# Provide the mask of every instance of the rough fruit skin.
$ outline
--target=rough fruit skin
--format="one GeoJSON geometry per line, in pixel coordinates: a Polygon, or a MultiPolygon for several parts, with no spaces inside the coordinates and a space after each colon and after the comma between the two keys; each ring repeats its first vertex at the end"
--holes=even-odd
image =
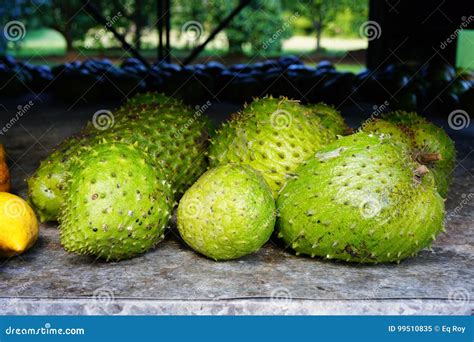
{"type": "Polygon", "coordinates": [[[53,152],[47,159],[43,161],[38,169],[28,180],[29,201],[33,204],[39,216],[41,222],[56,220],[60,207],[63,202],[62,190],[64,178],[64,165],[57,160],[61,159],[59,152],[53,152]]]}
{"type": "Polygon", "coordinates": [[[442,128],[431,123],[415,113],[398,111],[383,115],[382,119],[377,119],[367,123],[363,126],[363,130],[367,132],[374,132],[380,134],[387,134],[411,146],[413,155],[417,155],[425,153],[436,153],[441,156],[441,160],[430,162],[426,164],[434,176],[440,195],[445,198],[447,194],[455,164],[456,152],[454,143],[442,128]]]}
{"type": "Polygon", "coordinates": [[[71,161],[68,177],[67,198],[60,217],[60,229],[61,243],[67,251],[108,260],[119,260],[133,257],[145,252],[162,240],[171,214],[173,199],[170,186],[161,170],[139,147],[121,142],[104,142],[90,147],[83,147],[71,161]]]}
{"type": "Polygon", "coordinates": [[[395,262],[415,254],[424,247],[428,246],[443,229],[444,201],[436,190],[433,178],[427,169],[412,160],[407,145],[399,143],[393,139],[360,132],[353,135],[341,138],[317,152],[316,155],[299,168],[294,179],[287,182],[286,186],[281,192],[277,201],[279,236],[298,253],[327,258],[364,263],[395,262]]]}
{"type": "Polygon", "coordinates": [[[126,138],[129,142],[137,142],[146,149],[161,166],[172,185],[177,199],[206,171],[208,164],[207,152],[208,146],[208,137],[209,119],[203,115],[198,115],[185,106],[159,108],[143,106],[131,111],[125,108],[116,112],[117,119],[115,125],[106,135],[122,138],[126,138]]]}
{"type": "Polygon", "coordinates": [[[428,122],[415,124],[411,127],[416,133],[413,138],[413,144],[415,151],[419,151],[421,153],[439,153],[441,156],[441,160],[427,164],[434,177],[440,194],[443,198],[447,198],[448,188],[452,179],[452,174],[455,166],[456,152],[454,143],[442,128],[428,122]]]}
{"type": "Polygon", "coordinates": [[[238,258],[256,251],[266,243],[272,234],[275,223],[275,203],[270,189],[260,174],[248,166],[232,164],[226,164],[209,170],[185,193],[180,202],[177,213],[177,222],[179,231],[183,239],[191,248],[204,255],[215,260],[226,260],[238,258]]]}
{"type": "Polygon", "coordinates": [[[65,182],[67,166],[67,162],[72,152],[72,147],[80,145],[80,139],[76,138],[70,138],[64,142],[61,146],[44,160],[34,174],[28,180],[28,193],[29,201],[34,207],[37,213],[40,217],[41,222],[57,220],[58,214],[61,206],[65,200],[64,194],[65,190],[65,182]]]}
{"type": "Polygon", "coordinates": [[[409,136],[409,132],[403,126],[399,126],[389,121],[381,119],[376,119],[365,122],[361,128],[364,132],[369,133],[375,133],[380,136],[381,134],[386,135],[410,146],[411,146],[411,139],[409,136]]]}
{"type": "Polygon", "coordinates": [[[134,108],[131,104],[140,102],[140,96],[146,95],[138,95],[138,100],[131,99],[127,106],[121,108],[113,113],[115,123],[109,129],[102,131],[95,128],[90,122],[77,138],[70,139],[59,146],[58,150],[47,158],[28,181],[29,199],[40,215],[42,221],[52,221],[58,218],[60,205],[64,202],[65,183],[65,173],[69,167],[69,160],[81,146],[90,146],[104,139],[111,141],[123,141],[133,144],[138,143],[141,149],[151,154],[162,168],[168,178],[172,183],[176,199],[180,197],[208,167],[207,153],[209,121],[205,115],[195,112],[184,106],[178,101],[159,94],[150,93],[145,96],[154,100],[153,105],[137,104],[134,108]],[[156,102],[158,98],[162,102],[156,102]]]}
{"type": "Polygon", "coordinates": [[[350,129],[346,123],[340,112],[333,107],[324,103],[320,103],[316,104],[312,104],[306,105],[314,114],[320,118],[322,125],[331,131],[335,135],[346,135],[350,129]]]}
{"type": "Polygon", "coordinates": [[[227,163],[238,163],[248,165],[260,172],[269,185],[275,197],[280,189],[299,165],[319,148],[335,139],[335,134],[323,126],[320,119],[306,107],[285,98],[277,98],[267,97],[256,100],[244,108],[242,112],[223,125],[211,142],[209,154],[211,166],[227,163]]]}

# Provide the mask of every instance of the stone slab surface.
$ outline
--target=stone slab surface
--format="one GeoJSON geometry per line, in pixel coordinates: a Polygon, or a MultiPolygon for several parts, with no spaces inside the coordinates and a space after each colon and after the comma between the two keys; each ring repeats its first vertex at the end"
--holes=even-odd
{"type": "MultiPolygon", "coordinates": [[[[57,225],[48,223],[41,226],[40,238],[34,249],[19,257],[0,260],[0,314],[472,314],[474,310],[474,152],[474,126],[457,131],[450,129],[444,120],[436,119],[436,123],[444,125],[456,142],[459,153],[454,182],[446,204],[448,212],[447,231],[438,238],[431,251],[425,250],[418,255],[399,264],[368,266],[318,260],[295,256],[276,242],[271,241],[257,253],[237,261],[215,262],[195,254],[182,243],[174,229],[170,230],[165,241],[154,250],[140,257],[116,263],[107,263],[67,254],[60,246],[57,225]]],[[[12,170],[14,191],[22,196],[26,195],[25,178],[32,173],[53,146],[78,130],[99,109],[113,108],[115,104],[77,104],[53,103],[46,97],[34,100],[34,106],[19,119],[0,139],[7,149],[12,170]]],[[[0,105],[0,126],[4,126],[15,114],[18,104],[27,103],[28,99],[16,99],[0,105]]],[[[217,122],[223,120],[239,106],[215,103],[207,113],[217,122]]],[[[355,127],[368,115],[347,107],[344,111],[349,122],[355,127]]]]}

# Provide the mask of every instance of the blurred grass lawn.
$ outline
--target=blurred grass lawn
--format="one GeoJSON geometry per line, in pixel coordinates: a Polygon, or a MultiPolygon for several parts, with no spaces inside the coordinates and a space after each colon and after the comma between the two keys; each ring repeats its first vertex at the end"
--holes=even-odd
{"type": "Polygon", "coordinates": [[[24,57],[57,56],[61,56],[65,55],[66,47],[66,42],[60,33],[50,29],[40,29],[36,30],[28,30],[25,37],[18,46],[9,46],[9,53],[17,57],[24,57]]]}

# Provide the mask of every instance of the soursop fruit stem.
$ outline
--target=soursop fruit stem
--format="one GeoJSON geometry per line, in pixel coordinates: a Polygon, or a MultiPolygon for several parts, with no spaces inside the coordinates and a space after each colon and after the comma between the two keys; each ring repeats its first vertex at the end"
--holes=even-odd
{"type": "Polygon", "coordinates": [[[428,164],[426,163],[434,162],[442,160],[442,157],[440,153],[417,153],[414,155],[414,159],[419,162],[423,164],[428,164]]]}

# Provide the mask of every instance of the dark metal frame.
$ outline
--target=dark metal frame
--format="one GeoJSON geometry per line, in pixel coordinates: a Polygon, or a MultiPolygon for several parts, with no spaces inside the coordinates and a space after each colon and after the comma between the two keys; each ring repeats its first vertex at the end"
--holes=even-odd
{"type": "Polygon", "coordinates": [[[171,7],[170,0],[157,0],[157,18],[158,40],[158,57],[159,61],[163,61],[170,62],[170,37],[171,7]]]}

